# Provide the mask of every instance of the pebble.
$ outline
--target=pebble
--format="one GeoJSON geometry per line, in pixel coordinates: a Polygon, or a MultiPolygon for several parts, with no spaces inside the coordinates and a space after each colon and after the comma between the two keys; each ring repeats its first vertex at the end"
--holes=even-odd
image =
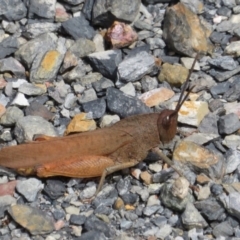
{"type": "Polygon", "coordinates": [[[39,191],[43,189],[43,185],[42,182],[35,178],[30,178],[26,180],[18,181],[18,182],[16,186],[17,191],[22,195],[25,197],[28,202],[32,202],[35,201],[36,198],[39,191]]]}
{"type": "Polygon", "coordinates": [[[12,218],[19,224],[28,230],[32,235],[47,234],[53,232],[55,229],[54,225],[53,220],[42,211],[36,208],[35,208],[25,205],[16,204],[16,205],[11,206],[8,211],[12,218]]]}
{"type": "Polygon", "coordinates": [[[145,75],[151,72],[153,68],[155,65],[155,61],[153,56],[144,51],[140,51],[137,55],[133,56],[131,56],[121,62],[118,66],[117,70],[118,76],[118,80],[122,82],[132,82],[136,81],[140,79],[145,75]]]}
{"type": "Polygon", "coordinates": [[[219,133],[222,134],[231,134],[238,130],[240,127],[240,123],[239,119],[237,115],[233,113],[229,113],[231,114],[228,114],[219,118],[218,125],[219,133]]]}
{"type": "Polygon", "coordinates": [[[130,82],[120,88],[119,90],[126,94],[130,96],[135,96],[136,94],[135,88],[133,84],[130,82]]]}
{"type": "Polygon", "coordinates": [[[174,92],[173,91],[166,88],[158,88],[151,90],[142,94],[139,98],[142,101],[149,107],[157,106],[158,105],[174,96],[174,92]]]}
{"type": "Polygon", "coordinates": [[[25,96],[24,94],[19,92],[16,96],[11,103],[11,105],[15,105],[20,107],[24,107],[29,106],[29,102],[25,96]]]}
{"type": "MultiPolygon", "coordinates": [[[[13,196],[14,192],[15,192],[15,188],[17,183],[16,179],[15,181],[5,182],[2,182],[1,180],[0,189],[0,196],[4,196],[8,195],[13,196]]],[[[5,180],[7,181],[7,179],[5,180]]]]}
{"type": "Polygon", "coordinates": [[[41,134],[49,136],[57,136],[56,132],[52,124],[47,121],[41,117],[37,116],[27,116],[19,119],[16,123],[16,125],[14,131],[18,142],[20,143],[28,141],[32,141],[34,135],[39,134],[41,134]]]}
{"type": "Polygon", "coordinates": [[[100,127],[102,128],[113,125],[115,123],[119,121],[120,119],[118,115],[105,115],[101,118],[100,127]]]}
{"type": "Polygon", "coordinates": [[[240,136],[236,135],[232,135],[234,134],[230,135],[227,135],[222,142],[223,145],[229,148],[234,149],[240,149],[240,136]]]}
{"type": "Polygon", "coordinates": [[[239,57],[240,55],[240,46],[239,48],[240,41],[236,41],[231,43],[225,48],[224,53],[235,57],[239,57]]]}

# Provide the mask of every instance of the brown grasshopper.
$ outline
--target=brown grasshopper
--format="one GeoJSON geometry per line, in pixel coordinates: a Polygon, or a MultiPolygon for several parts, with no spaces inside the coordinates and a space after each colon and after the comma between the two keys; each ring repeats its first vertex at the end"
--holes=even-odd
{"type": "Polygon", "coordinates": [[[172,165],[171,161],[157,148],[160,142],[164,143],[172,140],[176,134],[178,114],[179,110],[191,91],[191,90],[183,97],[197,58],[196,57],[183,88],[177,105],[174,111],[166,109],[158,113],[145,114],[128,117],[109,127],[92,131],[61,137],[48,137],[42,136],[47,140],[43,141],[37,141],[25,144],[3,148],[0,152],[0,166],[13,169],[23,175],[36,175],[40,177],[63,176],[80,178],[101,177],[95,196],[99,192],[104,182],[106,175],[127,168],[132,167],[145,159],[149,151],[153,150],[161,156],[168,164],[172,165]]]}

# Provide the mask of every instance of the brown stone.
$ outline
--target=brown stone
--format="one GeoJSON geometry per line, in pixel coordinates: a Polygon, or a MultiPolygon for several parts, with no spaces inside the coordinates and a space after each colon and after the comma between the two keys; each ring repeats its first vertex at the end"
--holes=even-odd
{"type": "Polygon", "coordinates": [[[114,204],[114,209],[118,210],[123,209],[125,208],[124,203],[122,199],[118,197],[114,204]]]}
{"type": "Polygon", "coordinates": [[[50,233],[55,230],[54,222],[52,218],[48,216],[48,214],[36,208],[30,207],[31,206],[17,204],[10,207],[8,211],[12,218],[19,224],[24,228],[26,228],[32,235],[45,234],[50,233]]]}
{"type": "Polygon", "coordinates": [[[147,171],[143,171],[142,173],[141,171],[140,177],[146,185],[150,185],[152,182],[152,175],[147,171]]]}
{"type": "Polygon", "coordinates": [[[158,74],[158,78],[160,82],[167,81],[170,85],[178,87],[180,86],[186,81],[189,71],[188,69],[180,65],[173,65],[168,63],[164,63],[162,66],[162,68],[159,75],[158,74]]]}
{"type": "Polygon", "coordinates": [[[15,191],[15,188],[17,183],[16,179],[15,181],[13,181],[6,183],[0,184],[0,196],[11,195],[12,197],[15,191]]]}
{"type": "Polygon", "coordinates": [[[171,90],[166,88],[161,87],[161,88],[154,89],[144,93],[138,98],[143,102],[149,107],[151,107],[156,106],[165,101],[171,98],[174,94],[175,93],[171,90]]]}
{"type": "Polygon", "coordinates": [[[6,109],[4,105],[0,104],[0,119],[6,111],[6,109]]]}
{"type": "Polygon", "coordinates": [[[219,163],[220,157],[209,151],[208,149],[201,146],[195,143],[186,141],[181,141],[174,150],[173,155],[173,159],[181,164],[185,166],[185,165],[189,167],[191,169],[193,169],[198,172],[203,172],[208,175],[210,175],[217,178],[220,178],[222,174],[223,169],[222,168],[223,166],[220,162],[219,167],[212,171],[212,167],[214,167],[219,163]]]}
{"type": "Polygon", "coordinates": [[[204,174],[200,174],[196,176],[198,177],[196,179],[197,183],[201,184],[202,185],[203,185],[208,183],[212,180],[204,174]]]}
{"type": "Polygon", "coordinates": [[[214,48],[212,44],[209,39],[211,32],[200,20],[197,15],[190,10],[182,3],[178,3],[170,7],[166,10],[163,29],[163,36],[169,48],[177,52],[190,57],[195,57],[197,51],[201,53],[201,54],[212,53],[214,48]]]}
{"type": "Polygon", "coordinates": [[[84,132],[94,130],[96,129],[96,123],[95,121],[91,119],[87,119],[86,117],[86,113],[79,113],[81,114],[77,114],[71,121],[67,127],[67,128],[64,134],[67,135],[71,133],[84,132]]]}
{"type": "Polygon", "coordinates": [[[137,40],[138,37],[136,32],[133,30],[131,26],[126,24],[122,22],[115,21],[112,25],[107,31],[107,32],[105,36],[106,41],[110,43],[113,48],[120,48],[125,47],[130,45],[137,40]]]}

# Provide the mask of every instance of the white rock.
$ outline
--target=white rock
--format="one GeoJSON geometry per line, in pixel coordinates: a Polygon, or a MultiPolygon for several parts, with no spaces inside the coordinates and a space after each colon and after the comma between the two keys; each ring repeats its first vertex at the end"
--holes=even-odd
{"type": "Polygon", "coordinates": [[[29,106],[29,102],[28,101],[23,93],[17,93],[16,97],[14,99],[11,104],[11,105],[22,106],[29,106]]]}

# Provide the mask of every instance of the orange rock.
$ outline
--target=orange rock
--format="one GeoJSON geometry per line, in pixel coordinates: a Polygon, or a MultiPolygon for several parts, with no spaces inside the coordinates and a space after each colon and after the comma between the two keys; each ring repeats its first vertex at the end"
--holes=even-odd
{"type": "Polygon", "coordinates": [[[171,90],[166,88],[161,87],[161,88],[154,89],[144,93],[139,97],[141,101],[145,103],[148,107],[151,107],[156,106],[165,101],[171,98],[174,94],[175,93],[171,90]]]}
{"type": "Polygon", "coordinates": [[[71,133],[82,132],[84,132],[94,130],[96,129],[96,125],[95,121],[91,119],[87,119],[86,117],[86,113],[79,113],[81,114],[77,114],[72,120],[67,127],[66,131],[65,131],[64,135],[67,135],[71,133]]]}
{"type": "Polygon", "coordinates": [[[113,48],[120,48],[125,47],[130,45],[137,40],[138,37],[136,32],[133,30],[131,26],[121,22],[115,21],[112,25],[108,30],[105,36],[106,41],[110,43],[113,48]]]}
{"type": "Polygon", "coordinates": [[[125,207],[126,210],[135,210],[135,207],[132,205],[126,204],[125,207]]]}
{"type": "Polygon", "coordinates": [[[143,171],[140,175],[140,177],[144,182],[146,185],[150,185],[152,182],[152,175],[148,172],[147,171],[143,171]]]}

